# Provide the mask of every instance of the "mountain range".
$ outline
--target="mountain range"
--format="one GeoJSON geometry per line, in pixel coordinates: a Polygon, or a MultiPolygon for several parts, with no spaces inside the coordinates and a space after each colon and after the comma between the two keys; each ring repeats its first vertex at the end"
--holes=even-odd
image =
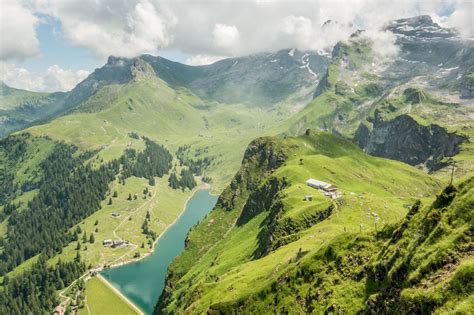
{"type": "Polygon", "coordinates": [[[188,233],[185,251],[169,266],[165,289],[156,305],[154,313],[268,313],[269,308],[278,313],[468,313],[473,305],[472,223],[474,204],[473,182],[474,162],[474,42],[460,38],[456,30],[441,27],[427,15],[391,21],[382,29],[395,41],[381,44],[366,31],[359,30],[327,51],[314,52],[291,49],[222,60],[205,66],[191,66],[149,55],[127,58],[110,56],[106,64],[92,73],[69,92],[39,93],[16,89],[0,83],[0,222],[1,243],[0,270],[5,289],[3,310],[14,309],[20,313],[51,310],[58,303],[54,291],[60,292],[63,305],[80,305],[85,285],[69,286],[82,272],[143,256],[151,250],[156,239],[177,217],[199,182],[210,184],[213,193],[220,195],[216,207],[188,233]],[[52,286],[37,296],[29,291],[30,271],[51,275],[58,273],[70,270],[68,281],[51,280],[52,286]],[[334,200],[305,184],[310,177],[335,185],[342,198],[334,200]],[[133,250],[105,249],[101,241],[118,237],[129,240],[133,250]],[[32,231],[27,241],[14,240],[20,231],[32,231]],[[130,217],[117,225],[116,217],[130,217]],[[73,200],[81,206],[73,206],[66,201],[73,200]]]}

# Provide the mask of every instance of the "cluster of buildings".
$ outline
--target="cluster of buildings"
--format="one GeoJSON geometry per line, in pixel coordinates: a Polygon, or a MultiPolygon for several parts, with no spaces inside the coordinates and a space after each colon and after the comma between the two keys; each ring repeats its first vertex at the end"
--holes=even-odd
{"type": "Polygon", "coordinates": [[[106,247],[113,247],[115,248],[128,245],[129,243],[128,241],[119,239],[120,240],[116,240],[106,239],[107,240],[103,240],[103,246],[106,247]]]}
{"type": "MultiPolygon", "coordinates": [[[[336,189],[338,188],[332,184],[331,184],[311,178],[306,181],[307,185],[313,188],[320,190],[324,195],[325,196],[334,200],[338,199],[342,197],[342,193],[336,189]]],[[[313,196],[309,195],[305,195],[305,197],[304,197],[306,201],[311,201],[313,196]]]]}

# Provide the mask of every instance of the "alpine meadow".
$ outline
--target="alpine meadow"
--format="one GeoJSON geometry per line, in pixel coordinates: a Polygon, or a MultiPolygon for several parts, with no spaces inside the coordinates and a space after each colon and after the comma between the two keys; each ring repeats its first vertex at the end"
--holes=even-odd
{"type": "Polygon", "coordinates": [[[78,314],[82,315],[161,314],[472,314],[474,309],[474,43],[473,1],[467,0],[418,1],[330,0],[231,0],[227,1],[89,0],[1,0],[0,9],[0,314],[78,314]]]}

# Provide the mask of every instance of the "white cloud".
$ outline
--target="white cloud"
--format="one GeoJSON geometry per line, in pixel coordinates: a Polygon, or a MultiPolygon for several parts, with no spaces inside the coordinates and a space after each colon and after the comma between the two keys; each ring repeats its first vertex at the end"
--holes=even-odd
{"type": "Polygon", "coordinates": [[[467,38],[474,38],[474,25],[473,18],[474,6],[474,2],[470,1],[462,2],[456,6],[456,10],[448,17],[443,18],[439,21],[441,25],[458,29],[462,37],[467,38]]]}
{"type": "Polygon", "coordinates": [[[43,91],[68,91],[75,87],[79,82],[86,78],[89,74],[89,72],[85,70],[80,70],[76,71],[68,70],[63,69],[57,65],[52,65],[54,66],[49,67],[46,73],[43,77],[43,91]]]}
{"type": "Polygon", "coordinates": [[[397,37],[392,32],[386,31],[380,31],[368,30],[363,33],[363,35],[369,38],[372,42],[372,51],[374,52],[375,56],[379,58],[381,62],[387,61],[397,56],[401,48],[396,44],[397,37]]]}
{"type": "Polygon", "coordinates": [[[295,47],[304,50],[318,50],[333,46],[338,41],[347,38],[355,29],[377,30],[392,19],[428,14],[445,25],[459,28],[463,35],[468,37],[473,35],[472,16],[473,0],[332,0],[300,0],[296,2],[288,0],[231,0],[219,1],[197,0],[53,0],[4,0],[6,8],[11,7],[24,13],[20,14],[9,13],[2,23],[2,35],[11,33],[9,44],[12,50],[1,49],[3,55],[22,57],[37,53],[38,44],[34,32],[34,26],[37,20],[31,12],[49,15],[59,21],[64,38],[72,44],[88,48],[102,58],[109,55],[130,57],[145,53],[158,54],[161,47],[197,56],[236,56],[295,47]],[[22,30],[15,33],[3,31],[17,28],[22,30]],[[451,10],[453,14],[447,18],[440,17],[451,10]],[[328,20],[334,21],[323,27],[323,23],[328,20]],[[21,49],[22,45],[27,45],[29,49],[21,49]],[[26,3],[23,8],[17,3],[26,3]],[[19,49],[13,49],[14,45],[19,45],[19,49]]]}
{"type": "Polygon", "coordinates": [[[51,16],[60,20],[65,38],[74,44],[88,48],[101,57],[112,55],[131,57],[144,53],[156,54],[159,48],[168,46],[172,40],[170,30],[176,22],[173,16],[164,9],[148,0],[132,0],[128,1],[106,0],[102,1],[90,0],[77,1],[73,0],[39,0],[33,3],[37,11],[51,16]]]}
{"type": "Polygon", "coordinates": [[[0,59],[22,59],[34,56],[39,53],[39,43],[36,36],[35,27],[38,21],[31,11],[21,5],[20,1],[10,0],[2,0],[0,7],[0,59]]]}
{"type": "Polygon", "coordinates": [[[238,43],[239,37],[239,31],[235,25],[229,25],[218,23],[214,26],[212,34],[214,39],[214,43],[215,43],[217,47],[225,48],[226,49],[231,48],[238,43]]]}
{"type": "Polygon", "coordinates": [[[202,65],[206,65],[211,64],[217,61],[221,60],[225,58],[225,56],[221,56],[205,55],[199,54],[190,57],[185,60],[185,64],[197,66],[202,65]]]}
{"type": "Polygon", "coordinates": [[[1,74],[1,80],[11,87],[33,91],[44,92],[68,91],[75,87],[77,84],[88,76],[89,72],[85,70],[72,71],[63,69],[57,65],[54,65],[48,68],[46,72],[41,74],[36,74],[31,72],[24,68],[5,62],[0,62],[1,74]]]}

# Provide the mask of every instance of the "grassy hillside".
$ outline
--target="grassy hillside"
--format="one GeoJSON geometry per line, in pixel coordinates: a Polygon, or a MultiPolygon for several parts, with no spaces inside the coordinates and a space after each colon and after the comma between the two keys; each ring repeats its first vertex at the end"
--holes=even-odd
{"type": "MultiPolygon", "coordinates": [[[[211,162],[203,166],[202,175],[196,178],[198,185],[202,176],[211,181],[213,189],[218,192],[229,180],[238,167],[246,145],[255,137],[284,119],[285,103],[280,110],[255,108],[245,105],[224,105],[204,102],[186,89],[174,89],[158,78],[136,79],[128,84],[107,86],[83,103],[73,112],[45,124],[32,127],[25,132],[20,132],[5,139],[0,151],[1,166],[6,172],[2,173],[1,231],[6,240],[0,244],[3,253],[12,242],[10,235],[14,232],[11,221],[11,212],[16,216],[24,210],[29,211],[30,203],[37,196],[49,202],[42,189],[49,186],[43,173],[45,160],[54,163],[52,158],[59,148],[71,151],[71,157],[95,170],[114,163],[130,150],[143,151],[145,147],[143,136],[165,146],[173,155],[172,168],[179,174],[180,170],[191,165],[199,165],[204,158],[211,162]],[[179,148],[187,148],[180,151],[179,162],[177,155],[179,148]]],[[[157,236],[178,217],[193,191],[171,189],[168,185],[168,176],[154,178],[155,185],[151,185],[149,179],[132,176],[123,180],[120,171],[105,187],[107,192],[93,209],[86,205],[82,208],[88,215],[63,224],[64,234],[61,241],[52,251],[46,249],[49,266],[61,261],[75,261],[79,257],[90,268],[100,267],[126,262],[149,253],[153,245],[151,233],[157,236]],[[107,239],[124,239],[130,242],[126,247],[105,248],[101,242],[107,239]],[[148,233],[142,229],[146,220],[148,233]]],[[[18,252],[18,259],[13,259],[8,254],[7,279],[13,278],[30,269],[38,259],[39,253],[36,247],[31,250],[25,248],[23,253],[18,252]]],[[[62,158],[56,163],[69,165],[68,158],[62,158]]],[[[64,294],[75,299],[75,292],[68,290],[64,294]]],[[[87,196],[96,194],[94,188],[84,192],[87,196]]]]}
{"type": "Polygon", "coordinates": [[[351,313],[362,312],[391,314],[406,313],[468,314],[474,306],[472,296],[473,286],[472,235],[472,211],[474,204],[473,177],[457,185],[446,187],[431,204],[414,203],[404,219],[375,232],[343,233],[315,250],[303,251],[295,255],[284,272],[276,273],[273,279],[260,290],[250,293],[246,297],[217,302],[209,307],[212,312],[224,313],[233,309],[238,309],[243,313],[266,313],[269,308],[282,312],[289,311],[297,313],[315,313],[336,312],[351,313]]]}
{"type": "Polygon", "coordinates": [[[194,159],[208,157],[213,159],[212,167],[205,172],[213,179],[213,188],[217,191],[221,190],[239,166],[244,149],[253,138],[265,133],[267,129],[284,121],[286,110],[266,109],[244,105],[223,105],[213,102],[205,102],[186,89],[174,89],[158,78],[144,80],[140,80],[121,86],[110,86],[107,91],[101,91],[84,103],[72,114],[59,118],[48,124],[30,128],[29,132],[35,135],[47,135],[54,139],[61,140],[78,145],[81,149],[94,150],[100,149],[99,156],[105,160],[109,160],[120,155],[130,142],[129,132],[135,132],[163,144],[173,151],[184,145],[191,145],[190,158],[194,159]]]}
{"type": "Polygon", "coordinates": [[[22,129],[34,123],[36,123],[51,117],[55,114],[61,111],[61,107],[60,100],[64,97],[64,93],[41,93],[12,88],[0,81],[0,138],[16,130],[22,129]]]}
{"type": "Polygon", "coordinates": [[[185,311],[194,312],[204,312],[228,304],[238,308],[257,292],[262,292],[277,285],[285,275],[297,265],[299,260],[309,252],[316,252],[335,240],[346,235],[373,233],[402,219],[416,199],[429,200],[441,186],[437,181],[422,172],[402,163],[368,156],[354,145],[334,135],[312,131],[308,135],[285,139],[265,138],[254,141],[247,149],[241,169],[220,197],[216,207],[203,222],[189,234],[187,250],[172,263],[166,289],[156,312],[172,313],[185,311]],[[335,184],[343,195],[342,200],[332,201],[317,190],[307,186],[304,182],[310,177],[335,184]],[[304,194],[313,194],[313,201],[303,201],[304,194]]]}
{"type": "Polygon", "coordinates": [[[79,311],[78,315],[84,315],[88,314],[92,315],[107,314],[114,314],[133,315],[139,313],[125,301],[118,296],[109,285],[104,282],[98,277],[96,277],[87,282],[86,289],[86,301],[85,299],[86,306],[79,311]]]}

